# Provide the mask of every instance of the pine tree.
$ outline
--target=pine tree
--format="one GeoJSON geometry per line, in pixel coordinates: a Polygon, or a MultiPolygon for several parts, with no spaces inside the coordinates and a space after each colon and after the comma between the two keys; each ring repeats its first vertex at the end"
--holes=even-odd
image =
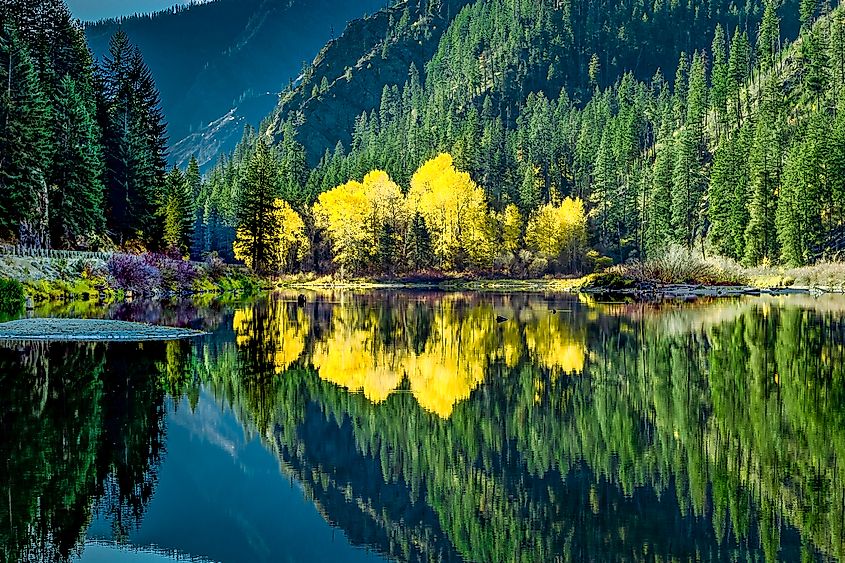
{"type": "Polygon", "coordinates": [[[710,223],[709,237],[713,246],[719,254],[738,260],[744,258],[745,230],[748,220],[748,215],[746,205],[749,187],[748,166],[751,130],[749,126],[745,126],[723,139],[715,154],[708,194],[709,207],[708,212],[710,223]]]}
{"type": "Polygon", "coordinates": [[[137,48],[133,47],[124,31],[118,31],[111,40],[108,54],[104,59],[100,72],[102,86],[99,119],[103,133],[104,153],[106,165],[105,183],[108,196],[108,224],[120,242],[140,236],[153,246],[160,235],[160,225],[156,219],[156,211],[161,204],[166,165],[166,130],[154,81],[137,48]]]}
{"type": "Polygon", "coordinates": [[[658,254],[666,248],[672,239],[672,207],[673,187],[672,182],[675,157],[674,150],[674,142],[671,135],[672,130],[667,103],[662,126],[656,149],[656,154],[650,181],[651,185],[647,201],[645,244],[645,252],[647,256],[658,254]]]}
{"type": "Polygon", "coordinates": [[[422,215],[418,212],[414,214],[410,224],[408,237],[409,243],[409,248],[408,257],[411,270],[418,272],[431,268],[434,262],[434,255],[432,247],[430,232],[422,215]]]}
{"type": "Polygon", "coordinates": [[[777,207],[777,196],[780,187],[782,170],[783,111],[781,105],[781,95],[775,82],[770,80],[765,87],[764,99],[759,111],[750,156],[750,178],[749,219],[745,234],[745,262],[750,265],[757,265],[765,261],[775,261],[779,256],[775,226],[775,211],[777,207]]]}
{"type": "Polygon", "coordinates": [[[777,0],[765,0],[764,14],[757,40],[757,58],[761,72],[767,72],[773,68],[780,40],[780,22],[777,12],[777,0]]]}
{"type": "Polygon", "coordinates": [[[717,137],[720,136],[723,123],[726,118],[729,89],[729,71],[726,38],[724,30],[721,25],[717,25],[715,32],[711,50],[713,62],[711,77],[712,88],[711,95],[712,106],[716,112],[717,120],[717,137]]]}
{"type": "Polygon", "coordinates": [[[736,125],[740,125],[743,119],[742,98],[741,90],[747,80],[749,75],[750,59],[750,48],[747,34],[743,32],[737,27],[733,36],[731,44],[728,67],[728,88],[729,98],[733,103],[731,104],[732,114],[732,122],[736,125]]]}
{"type": "Polygon", "coordinates": [[[100,131],[90,105],[79,91],[74,80],[67,74],[61,83],[54,108],[53,123],[53,136],[55,151],[50,182],[50,222],[53,244],[68,247],[87,246],[94,236],[103,232],[105,225],[103,208],[104,188],[102,183],[103,165],[100,141],[100,131]]]}

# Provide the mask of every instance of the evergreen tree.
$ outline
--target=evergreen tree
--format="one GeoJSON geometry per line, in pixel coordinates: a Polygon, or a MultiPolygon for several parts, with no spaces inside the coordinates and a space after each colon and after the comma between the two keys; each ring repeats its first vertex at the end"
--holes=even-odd
{"type": "Polygon", "coordinates": [[[9,24],[0,25],[0,108],[0,234],[5,238],[17,238],[21,243],[40,248],[49,247],[48,200],[46,169],[51,159],[50,126],[50,107],[41,87],[34,64],[17,33],[9,24]]]}
{"type": "Polygon", "coordinates": [[[242,250],[242,254],[249,257],[251,263],[256,271],[266,273],[271,271],[275,265],[272,249],[272,239],[278,229],[275,207],[279,192],[280,174],[278,164],[271,149],[263,142],[258,142],[255,147],[255,151],[246,166],[243,177],[240,182],[240,192],[237,209],[237,244],[242,250]]]}
{"type": "Polygon", "coordinates": [[[780,40],[780,22],[777,12],[777,0],[765,0],[764,14],[757,40],[757,58],[761,72],[767,72],[773,68],[780,40]]]}
{"type": "Polygon", "coordinates": [[[748,222],[747,202],[749,195],[748,163],[752,130],[747,124],[724,139],[715,153],[708,194],[709,207],[708,216],[711,224],[709,234],[710,240],[717,253],[740,261],[745,256],[745,229],[748,222]]]}
{"type": "Polygon", "coordinates": [[[712,106],[716,112],[717,120],[717,137],[721,132],[723,123],[726,118],[729,89],[729,71],[726,38],[725,32],[720,24],[716,28],[712,45],[711,51],[713,62],[711,77],[712,88],[711,95],[712,106]]]}
{"type": "Polygon", "coordinates": [[[418,272],[431,268],[434,262],[434,254],[432,248],[431,237],[430,232],[422,215],[418,212],[414,214],[410,224],[408,237],[409,245],[408,257],[411,270],[418,272]]]}
{"type": "Polygon", "coordinates": [[[155,245],[161,228],[156,219],[156,211],[161,202],[166,166],[166,128],[161,111],[159,96],[150,72],[137,48],[133,47],[124,31],[118,31],[112,39],[100,70],[102,97],[100,104],[100,124],[103,130],[104,152],[106,165],[105,182],[108,199],[108,220],[110,228],[120,241],[141,237],[149,244],[155,245]]]}
{"type": "Polygon", "coordinates": [[[164,190],[164,199],[160,214],[163,219],[163,241],[166,248],[177,249],[183,252],[190,250],[194,235],[196,210],[193,179],[176,167],[167,174],[164,190]]]}
{"type": "Polygon", "coordinates": [[[775,261],[779,256],[775,226],[775,213],[782,174],[783,134],[783,115],[781,103],[781,95],[775,82],[770,80],[765,87],[764,99],[759,111],[750,156],[750,178],[749,219],[745,234],[745,262],[750,265],[757,265],[765,261],[775,261]]]}
{"type": "Polygon", "coordinates": [[[102,182],[103,164],[100,141],[100,131],[90,105],[79,91],[75,81],[67,74],[61,83],[54,108],[53,123],[53,142],[55,151],[50,182],[50,222],[53,244],[68,247],[86,246],[93,236],[104,232],[105,223],[103,208],[104,190],[102,182]]]}

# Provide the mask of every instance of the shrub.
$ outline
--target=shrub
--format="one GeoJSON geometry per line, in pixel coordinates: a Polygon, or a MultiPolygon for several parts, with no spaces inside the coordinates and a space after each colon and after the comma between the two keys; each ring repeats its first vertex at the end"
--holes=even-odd
{"type": "Polygon", "coordinates": [[[586,289],[600,289],[612,291],[631,289],[636,286],[636,281],[622,272],[620,268],[612,268],[607,271],[589,276],[583,287],[586,289]]]}
{"type": "Polygon", "coordinates": [[[224,276],[227,272],[227,266],[217,252],[210,252],[205,257],[205,267],[207,275],[213,280],[217,280],[224,276]]]}
{"type": "Polygon", "coordinates": [[[155,268],[160,272],[162,285],[167,288],[175,291],[190,288],[194,280],[197,276],[196,268],[190,262],[183,260],[178,250],[172,250],[166,253],[155,253],[143,255],[146,263],[155,268]]]}
{"type": "Polygon", "coordinates": [[[112,285],[121,290],[142,293],[150,293],[159,288],[162,280],[162,275],[160,270],[151,264],[142,256],[126,254],[114,254],[109,260],[107,266],[112,285]]]}
{"type": "Polygon", "coordinates": [[[0,278],[0,313],[6,313],[11,314],[19,312],[25,304],[25,298],[24,287],[19,281],[11,279],[4,279],[0,278]]]}
{"type": "Polygon", "coordinates": [[[704,259],[695,252],[680,246],[671,246],[663,254],[652,257],[643,262],[635,262],[620,267],[622,273],[638,281],[645,282],[655,282],[665,284],[741,285],[748,282],[748,277],[742,269],[737,264],[726,259],[704,259]]]}

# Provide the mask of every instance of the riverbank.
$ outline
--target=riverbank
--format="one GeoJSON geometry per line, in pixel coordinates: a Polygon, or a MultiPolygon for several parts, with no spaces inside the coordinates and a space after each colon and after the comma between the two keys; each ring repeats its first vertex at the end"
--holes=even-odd
{"type": "Polygon", "coordinates": [[[340,290],[422,290],[495,292],[611,294],[645,300],[705,297],[720,298],[760,295],[775,295],[837,293],[845,293],[845,265],[826,264],[790,270],[768,269],[745,270],[724,276],[678,276],[678,281],[665,281],[659,278],[647,279],[624,267],[615,267],[603,272],[580,277],[534,279],[530,280],[487,278],[459,275],[423,279],[415,278],[369,278],[341,279],[329,277],[305,279],[301,276],[277,280],[275,287],[281,289],[309,291],[340,290]]]}
{"type": "Polygon", "coordinates": [[[0,278],[5,282],[0,288],[4,294],[0,296],[6,310],[27,304],[54,302],[91,301],[109,303],[135,298],[148,298],[157,299],[202,294],[251,293],[271,285],[245,269],[226,265],[218,260],[210,260],[205,263],[196,263],[184,261],[177,257],[162,255],[128,255],[115,255],[108,260],[90,258],[73,260],[49,257],[0,256],[0,278]]]}

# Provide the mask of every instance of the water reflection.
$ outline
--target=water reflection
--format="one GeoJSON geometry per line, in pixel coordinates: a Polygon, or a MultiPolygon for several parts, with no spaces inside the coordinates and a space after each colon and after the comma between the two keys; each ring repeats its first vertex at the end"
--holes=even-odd
{"type": "MultiPolygon", "coordinates": [[[[277,461],[276,480],[296,482],[328,525],[340,529],[348,542],[402,561],[727,560],[833,560],[845,558],[845,363],[845,298],[757,299],[662,305],[598,302],[570,297],[415,293],[312,294],[303,308],[293,296],[278,295],[244,303],[202,305],[195,314],[214,335],[195,344],[20,347],[0,350],[0,395],[6,475],[0,483],[11,494],[9,515],[0,514],[0,532],[7,560],[63,560],[81,546],[91,518],[111,525],[109,541],[125,542],[149,511],[161,464],[178,463],[184,441],[167,442],[165,420],[205,420],[223,404],[247,437],[259,439],[277,461]],[[165,416],[168,394],[183,409],[165,416]]],[[[271,541],[273,529],[261,529],[239,549],[236,536],[228,560],[256,560],[249,545],[263,544],[267,560],[305,558],[271,541]]],[[[184,553],[222,534],[223,530],[188,524],[184,553]]],[[[203,512],[228,513],[236,499],[225,495],[203,499],[203,512]]],[[[275,486],[267,476],[241,509],[261,504],[261,491],[275,486]]],[[[211,472],[224,470],[211,456],[202,463],[211,472]]],[[[287,508],[281,501],[275,518],[283,521],[287,508]]],[[[163,486],[160,502],[177,494],[163,486]]]]}

